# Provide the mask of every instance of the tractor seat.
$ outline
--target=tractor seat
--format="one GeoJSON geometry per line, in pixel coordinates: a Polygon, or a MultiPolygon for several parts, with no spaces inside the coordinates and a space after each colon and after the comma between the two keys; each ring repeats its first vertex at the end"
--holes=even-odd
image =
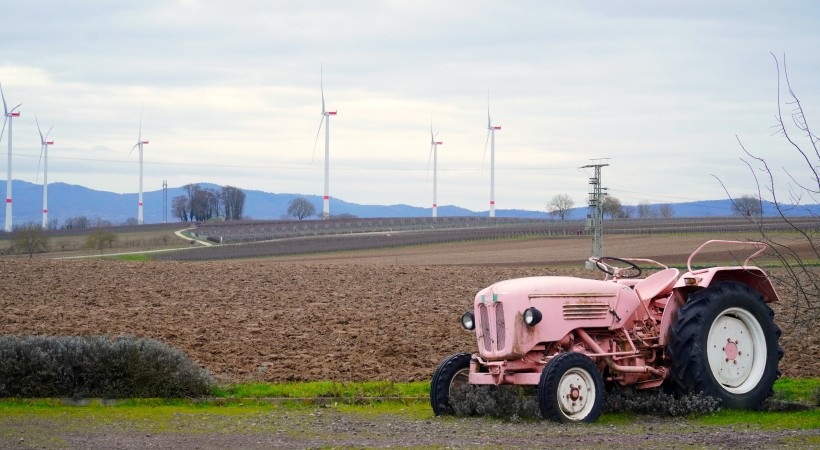
{"type": "Polygon", "coordinates": [[[640,299],[644,301],[650,300],[662,294],[668,293],[672,288],[677,280],[680,272],[675,268],[667,268],[656,273],[640,281],[634,286],[634,290],[640,299]]]}

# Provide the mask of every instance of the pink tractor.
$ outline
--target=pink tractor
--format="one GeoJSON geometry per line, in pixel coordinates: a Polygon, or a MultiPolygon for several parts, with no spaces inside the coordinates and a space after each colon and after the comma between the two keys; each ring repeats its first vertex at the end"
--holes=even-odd
{"type": "Polygon", "coordinates": [[[685,273],[649,259],[600,257],[590,259],[606,276],[603,281],[559,276],[530,277],[502,281],[477,292],[473,311],[465,313],[460,320],[466,330],[475,330],[479,352],[454,354],[440,363],[431,381],[430,403],[436,415],[452,413],[451,394],[462,385],[535,385],[542,417],[561,422],[594,422],[600,415],[605,383],[638,389],[658,388],[666,382],[681,394],[700,393],[719,399],[727,408],[756,409],[772,394],[782,350],[778,343],[780,331],[773,321],[774,312],[767,304],[779,298],[765,271],[748,263],[767,249],[764,243],[710,240],[690,255],[685,273]],[[706,247],[715,245],[752,246],[742,266],[693,268],[692,259],[706,247]],[[658,266],[661,270],[641,280],[639,264],[658,266]]]}

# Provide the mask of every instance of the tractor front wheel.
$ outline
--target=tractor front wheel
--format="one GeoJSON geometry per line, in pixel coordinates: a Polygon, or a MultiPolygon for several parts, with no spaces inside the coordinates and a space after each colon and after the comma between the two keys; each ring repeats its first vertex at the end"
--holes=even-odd
{"type": "Polygon", "coordinates": [[[778,342],[781,332],[773,320],[774,313],[758,292],[741,283],[728,281],[718,283],[692,294],[685,305],[679,308],[677,321],[670,328],[668,355],[671,361],[671,379],[682,394],[701,393],[719,399],[725,407],[736,409],[759,409],[766,398],[773,394],[772,386],[779,375],[778,364],[783,352],[778,342]]]}
{"type": "Polygon", "coordinates": [[[453,409],[450,403],[450,398],[453,391],[469,383],[470,362],[472,357],[470,353],[459,353],[450,356],[442,361],[435,372],[431,381],[430,400],[433,411],[435,415],[440,415],[453,414],[453,409]]]}
{"type": "Polygon", "coordinates": [[[543,369],[538,387],[538,402],[541,413],[544,418],[564,423],[579,422],[591,423],[597,420],[600,414],[604,393],[604,385],[602,375],[593,361],[584,354],[574,352],[558,354],[551,359],[543,369]]]}

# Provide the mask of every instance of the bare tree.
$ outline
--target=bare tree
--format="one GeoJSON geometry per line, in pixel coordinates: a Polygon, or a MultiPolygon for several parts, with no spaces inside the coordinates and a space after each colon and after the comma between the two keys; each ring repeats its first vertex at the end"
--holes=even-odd
{"type": "Polygon", "coordinates": [[[189,222],[189,204],[188,197],[181,195],[173,198],[172,201],[172,215],[178,219],[183,222],[189,222]]]}
{"type": "Polygon", "coordinates": [[[104,228],[97,228],[86,236],[85,245],[85,249],[98,249],[101,255],[106,245],[110,248],[113,247],[113,242],[117,240],[116,234],[109,230],[104,228]]]}
{"type": "Polygon", "coordinates": [[[243,213],[246,195],[241,189],[230,186],[226,186],[222,188],[221,197],[223,204],[223,208],[226,220],[240,220],[243,213]]]}
{"type": "Polygon", "coordinates": [[[94,228],[109,227],[113,225],[111,221],[104,219],[98,217],[94,220],[93,225],[94,228]]]}
{"type": "Polygon", "coordinates": [[[215,217],[219,217],[220,210],[219,205],[219,195],[215,190],[208,188],[203,188],[196,184],[184,185],[184,187],[188,193],[188,212],[190,220],[205,221],[215,217]]]}
{"type": "Polygon", "coordinates": [[[754,195],[746,194],[732,200],[732,209],[734,214],[746,217],[760,217],[762,214],[762,199],[754,195]]]}
{"type": "Polygon", "coordinates": [[[546,205],[548,213],[553,217],[558,216],[560,220],[564,220],[567,214],[570,212],[574,205],[574,200],[567,194],[557,194],[546,205]]]}
{"type": "Polygon", "coordinates": [[[85,216],[80,216],[78,217],[70,217],[65,220],[63,228],[68,229],[85,229],[90,227],[90,220],[85,216]]]}
{"type": "MultiPolygon", "coordinates": [[[[756,223],[760,241],[766,243],[784,268],[784,275],[773,274],[780,291],[794,297],[797,305],[781,313],[781,321],[808,327],[815,327],[820,319],[820,272],[808,264],[806,260],[820,260],[820,230],[816,227],[802,227],[790,218],[796,213],[814,218],[814,224],[820,223],[817,211],[806,206],[820,202],[820,151],[818,147],[818,138],[811,130],[804,108],[790,84],[784,56],[782,76],[778,58],[773,54],[778,74],[777,83],[778,102],[774,128],[784,139],[788,146],[798,155],[802,165],[796,170],[783,170],[784,176],[770,168],[768,161],[748,151],[738,136],[738,143],[749,159],[740,158],[748,167],[756,186],[755,204],[760,205],[766,199],[771,202],[779,219],[791,231],[790,235],[778,234],[765,227],[762,221],[751,220],[756,223]],[[792,109],[789,113],[783,111],[784,105],[792,109]],[[786,192],[786,199],[781,199],[781,192],[786,192]]],[[[732,200],[736,206],[744,196],[732,200]]]]}
{"type": "Polygon", "coordinates": [[[32,258],[34,253],[44,252],[47,251],[48,238],[45,233],[41,225],[32,222],[20,225],[15,227],[11,237],[12,246],[15,250],[26,253],[32,258]]]}
{"type": "Polygon", "coordinates": [[[620,200],[613,196],[607,195],[604,199],[602,203],[603,214],[608,215],[612,218],[624,218],[625,212],[622,204],[620,200]]]}
{"type": "Polygon", "coordinates": [[[287,210],[287,215],[295,218],[299,220],[302,220],[307,217],[314,215],[316,212],[314,205],[304,197],[296,197],[290,201],[287,210]]]}
{"type": "Polygon", "coordinates": [[[662,203],[658,205],[657,211],[661,218],[670,218],[674,216],[674,208],[671,204],[667,203],[662,203]]]}
{"type": "Polygon", "coordinates": [[[637,211],[638,217],[643,219],[657,217],[658,214],[656,213],[655,208],[647,201],[645,200],[640,202],[637,206],[637,211]]]}

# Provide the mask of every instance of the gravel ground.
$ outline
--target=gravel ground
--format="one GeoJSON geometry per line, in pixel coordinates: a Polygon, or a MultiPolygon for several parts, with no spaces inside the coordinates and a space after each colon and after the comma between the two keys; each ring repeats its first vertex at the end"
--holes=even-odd
{"type": "Polygon", "coordinates": [[[652,417],[641,417],[624,424],[564,425],[539,421],[514,421],[490,418],[421,417],[417,414],[380,413],[377,408],[370,412],[341,411],[335,408],[299,408],[251,409],[244,413],[172,413],[164,420],[113,418],[89,420],[77,414],[64,414],[43,419],[35,410],[11,417],[0,417],[0,448],[99,448],[114,449],[173,448],[240,448],[427,447],[468,448],[485,447],[526,448],[556,446],[562,448],[732,448],[820,448],[820,429],[788,430],[763,430],[759,424],[731,426],[709,426],[678,418],[660,419],[652,417]]]}

